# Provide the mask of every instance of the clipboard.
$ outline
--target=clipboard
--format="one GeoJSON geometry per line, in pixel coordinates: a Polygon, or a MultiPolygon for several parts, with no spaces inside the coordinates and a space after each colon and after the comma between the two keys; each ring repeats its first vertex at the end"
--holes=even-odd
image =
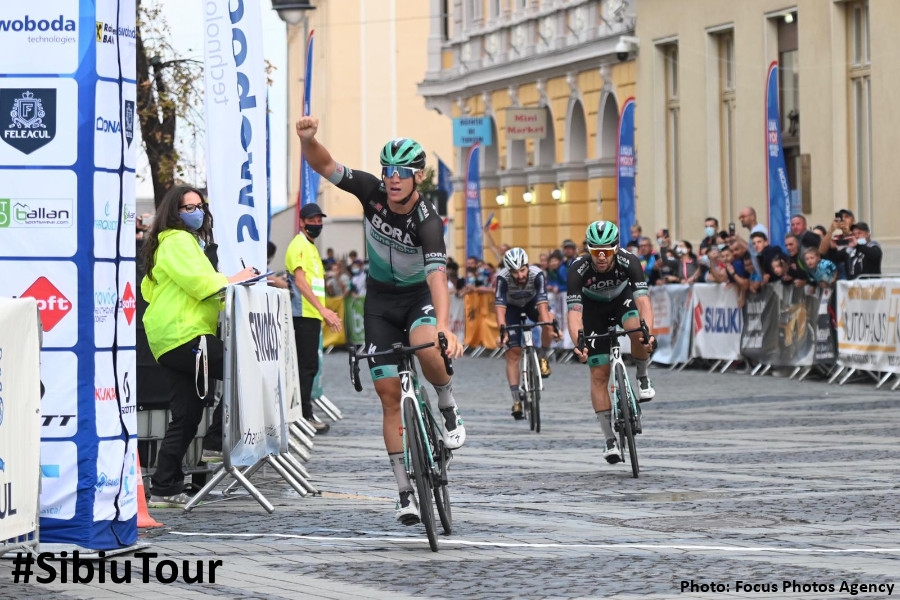
{"type": "Polygon", "coordinates": [[[269,276],[276,273],[272,271],[268,271],[242,281],[230,283],[203,299],[203,300],[207,300],[223,294],[228,286],[239,285],[246,285],[258,282],[265,279],[269,276]]]}

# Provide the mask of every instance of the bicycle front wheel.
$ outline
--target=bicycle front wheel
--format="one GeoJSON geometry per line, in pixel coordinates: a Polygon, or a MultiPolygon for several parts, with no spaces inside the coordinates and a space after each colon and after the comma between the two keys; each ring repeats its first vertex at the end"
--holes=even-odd
{"type": "Polygon", "coordinates": [[[425,528],[430,546],[433,552],[438,552],[438,546],[434,515],[434,503],[432,491],[432,474],[421,423],[418,417],[414,398],[405,398],[403,408],[404,422],[411,475],[414,479],[419,506],[420,519],[425,528]]]}
{"type": "Polygon", "coordinates": [[[441,425],[435,420],[425,389],[420,390],[423,405],[428,407],[429,412],[426,418],[426,429],[430,446],[433,454],[433,461],[436,468],[433,478],[433,492],[439,518],[445,534],[450,535],[452,528],[452,518],[449,495],[447,469],[452,452],[444,446],[441,434],[441,425]]]}
{"type": "Polygon", "coordinates": [[[529,370],[530,382],[530,401],[531,399],[529,415],[531,429],[537,433],[541,431],[540,407],[541,387],[541,380],[537,365],[536,353],[532,350],[529,360],[531,366],[529,370]]]}
{"type": "Polygon", "coordinates": [[[620,415],[622,422],[622,426],[620,429],[620,449],[624,453],[626,444],[631,464],[633,477],[637,478],[639,474],[639,466],[636,448],[634,438],[633,415],[632,407],[630,401],[628,387],[629,383],[625,374],[624,367],[620,364],[616,364],[616,398],[619,405],[620,415]]]}

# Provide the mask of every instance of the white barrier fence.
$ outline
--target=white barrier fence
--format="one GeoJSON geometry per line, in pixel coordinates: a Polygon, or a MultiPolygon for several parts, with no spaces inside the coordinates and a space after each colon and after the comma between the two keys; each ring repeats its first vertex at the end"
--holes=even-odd
{"type": "Polygon", "coordinates": [[[250,477],[264,465],[269,465],[302,496],[318,492],[309,482],[309,474],[292,453],[292,449],[306,461],[309,457],[308,452],[292,440],[292,436],[308,448],[312,448],[310,435],[315,434],[301,417],[299,380],[295,355],[296,350],[289,292],[260,283],[249,286],[227,286],[223,319],[224,362],[223,423],[223,466],[186,507],[188,511],[201,502],[225,477],[230,475],[234,480],[225,490],[225,495],[239,483],[271,514],[275,508],[250,481],[250,477]]]}
{"type": "Polygon", "coordinates": [[[28,546],[37,542],[41,428],[40,405],[40,352],[38,308],[35,298],[22,298],[16,299],[0,298],[0,556],[6,549],[28,546]]]}
{"type": "MultiPolygon", "coordinates": [[[[682,367],[695,359],[714,360],[713,370],[724,364],[723,371],[734,362],[742,360],[757,364],[752,374],[775,367],[792,367],[801,380],[815,367],[825,372],[832,382],[844,383],[855,373],[866,372],[881,386],[900,371],[900,279],[881,278],[839,282],[836,291],[806,286],[799,288],[778,283],[764,286],[758,293],[748,294],[742,307],[736,287],[723,284],[669,285],[652,287],[649,294],[654,314],[653,332],[660,344],[652,359],[657,363],[682,367]]],[[[564,329],[565,309],[562,298],[551,296],[551,306],[564,329]]],[[[628,338],[623,338],[623,353],[629,353],[628,338]]],[[[572,343],[567,340],[553,347],[570,348],[572,343]]],[[[900,387],[899,376],[892,389],[900,387]]],[[[464,328],[456,335],[466,335],[464,328]]],[[[465,322],[453,321],[463,327],[465,322]]]]}

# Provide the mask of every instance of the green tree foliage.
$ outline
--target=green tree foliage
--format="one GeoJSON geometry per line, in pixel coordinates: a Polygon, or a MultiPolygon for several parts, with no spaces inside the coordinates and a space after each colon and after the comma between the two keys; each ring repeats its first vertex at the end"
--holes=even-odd
{"type": "Polygon", "coordinates": [[[143,142],[149,162],[155,201],[157,206],[165,193],[190,167],[176,149],[177,135],[186,135],[180,128],[195,136],[199,130],[202,119],[197,108],[200,104],[203,70],[201,61],[180,57],[170,43],[171,33],[158,0],[137,0],[137,110],[143,142]]]}

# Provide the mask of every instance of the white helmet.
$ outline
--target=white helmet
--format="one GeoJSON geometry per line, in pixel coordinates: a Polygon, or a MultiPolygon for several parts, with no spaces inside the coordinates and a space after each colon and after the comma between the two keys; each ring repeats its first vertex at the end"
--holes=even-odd
{"type": "Polygon", "coordinates": [[[528,257],[525,251],[518,246],[507,251],[504,256],[504,263],[510,271],[515,271],[529,264],[528,257]]]}

